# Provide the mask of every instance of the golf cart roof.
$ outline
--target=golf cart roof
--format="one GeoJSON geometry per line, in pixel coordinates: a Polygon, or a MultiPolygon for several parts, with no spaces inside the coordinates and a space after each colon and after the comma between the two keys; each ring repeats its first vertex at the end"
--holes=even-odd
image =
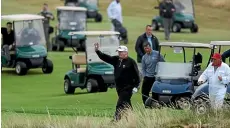
{"type": "Polygon", "coordinates": [[[214,46],[212,45],[219,46],[230,46],[230,41],[211,41],[210,45],[211,45],[214,46]]]}
{"type": "Polygon", "coordinates": [[[10,15],[5,15],[1,16],[1,19],[6,20],[14,21],[18,21],[31,20],[44,19],[44,17],[39,15],[31,14],[14,14],[10,15]]]}
{"type": "Polygon", "coordinates": [[[87,11],[87,9],[83,7],[79,7],[65,6],[59,6],[55,8],[58,10],[68,10],[73,11],[71,10],[78,11],[87,11]]]}
{"type": "Polygon", "coordinates": [[[209,45],[211,44],[199,43],[185,42],[162,42],[158,45],[162,46],[177,47],[193,48],[210,48],[208,49],[213,48],[209,45]]]}
{"type": "Polygon", "coordinates": [[[103,36],[112,35],[118,35],[121,33],[114,31],[78,31],[74,32],[69,32],[69,34],[67,34],[72,36],[73,35],[81,35],[94,36],[105,35],[103,36]]]}

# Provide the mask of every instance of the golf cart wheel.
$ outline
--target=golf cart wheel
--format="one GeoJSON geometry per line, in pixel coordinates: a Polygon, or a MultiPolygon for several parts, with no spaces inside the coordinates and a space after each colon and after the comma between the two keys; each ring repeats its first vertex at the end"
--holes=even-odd
{"type": "Polygon", "coordinates": [[[95,18],[95,22],[101,22],[102,20],[102,15],[99,13],[98,12],[95,18]]]}
{"type": "Polygon", "coordinates": [[[175,32],[180,32],[181,30],[181,25],[178,23],[174,23],[172,27],[172,31],[175,32]]]}
{"type": "Polygon", "coordinates": [[[86,86],[87,92],[90,93],[97,92],[98,88],[98,84],[97,80],[93,79],[88,79],[86,86]]]}
{"type": "Polygon", "coordinates": [[[15,69],[17,74],[19,75],[23,75],[27,74],[28,69],[27,68],[26,63],[20,61],[16,63],[16,65],[15,69]]]}
{"type": "Polygon", "coordinates": [[[157,21],[153,20],[155,21],[152,21],[152,27],[154,31],[155,29],[155,31],[159,30],[159,25],[158,27],[157,21]]]}
{"type": "Polygon", "coordinates": [[[149,97],[145,102],[145,107],[148,108],[152,108],[150,109],[156,108],[160,108],[163,106],[158,102],[154,101],[153,99],[149,97]]]}
{"type": "Polygon", "coordinates": [[[44,64],[42,68],[43,73],[48,74],[52,73],[53,69],[53,64],[51,60],[46,59],[44,62],[44,64]]]}
{"type": "Polygon", "coordinates": [[[59,47],[59,51],[64,51],[64,45],[60,45],[59,47]]]}
{"type": "Polygon", "coordinates": [[[178,97],[175,99],[176,105],[179,109],[187,110],[191,109],[192,105],[191,101],[189,97],[178,97]]]}
{"type": "Polygon", "coordinates": [[[99,92],[107,92],[108,88],[106,83],[105,85],[102,80],[100,83],[99,81],[99,92]]]}
{"type": "Polygon", "coordinates": [[[200,97],[198,97],[194,102],[194,106],[193,104],[195,112],[198,114],[203,114],[207,113],[210,107],[210,104],[208,100],[204,98],[200,97]]]}
{"type": "Polygon", "coordinates": [[[69,78],[66,78],[64,82],[64,92],[67,94],[74,94],[75,90],[75,88],[71,86],[71,84],[69,78]]]}
{"type": "Polygon", "coordinates": [[[191,28],[190,29],[191,33],[197,33],[198,31],[198,25],[197,24],[193,24],[191,28]]]}

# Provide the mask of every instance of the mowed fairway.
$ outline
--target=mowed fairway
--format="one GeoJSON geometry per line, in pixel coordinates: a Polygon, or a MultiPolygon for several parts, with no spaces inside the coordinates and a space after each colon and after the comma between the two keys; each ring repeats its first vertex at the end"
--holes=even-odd
{"type": "MultiPolygon", "coordinates": [[[[2,112],[10,111],[23,113],[46,114],[49,110],[49,114],[75,115],[89,115],[98,116],[105,115],[112,116],[113,112],[114,112],[117,99],[117,95],[114,89],[110,89],[105,93],[97,93],[87,94],[85,90],[76,89],[75,94],[73,95],[66,95],[63,90],[64,76],[66,72],[72,69],[71,61],[68,57],[75,53],[71,49],[69,49],[64,52],[49,52],[48,56],[53,62],[54,66],[54,70],[52,74],[46,75],[42,73],[41,69],[30,70],[26,76],[17,76],[14,69],[7,69],[3,68],[2,75],[2,112]]],[[[193,34],[188,30],[184,30],[180,33],[174,34],[171,35],[171,41],[186,41],[208,43],[212,40],[230,40],[230,31],[229,18],[230,14],[229,10],[217,9],[208,6],[206,7],[203,3],[196,0],[195,5],[197,22],[199,26],[199,33],[193,34]]],[[[152,8],[157,4],[154,0],[147,0],[143,1],[139,0],[122,0],[124,19],[124,26],[128,29],[129,41],[128,47],[130,52],[130,56],[136,60],[136,54],[134,50],[135,42],[138,36],[144,32],[146,24],[150,24],[152,17],[158,13],[158,11],[152,8]]],[[[41,9],[42,4],[47,1],[13,0],[2,0],[2,14],[25,13],[38,13],[41,9]]],[[[110,0],[100,0],[100,5],[103,16],[103,23],[88,22],[88,30],[110,30],[111,24],[107,19],[106,10],[110,0]]],[[[163,54],[166,54],[166,61],[178,61],[182,62],[183,58],[182,54],[173,54],[173,51],[165,48],[163,50],[163,54]]],[[[63,4],[63,2],[56,0],[49,0],[50,8],[56,17],[55,7],[63,4]]],[[[209,50],[203,50],[199,49],[203,56],[203,66],[205,66],[207,62],[209,54],[209,50]]],[[[142,103],[140,94],[135,94],[131,100],[134,105],[142,103]]],[[[160,42],[165,41],[163,31],[153,33],[158,37],[160,42]]],[[[187,61],[192,60],[192,50],[187,50],[187,61]]],[[[52,22],[52,26],[56,25],[56,20],[52,22]]],[[[4,26],[6,22],[2,20],[2,26],[4,26]]],[[[229,49],[229,47],[224,49],[229,49]]]]}

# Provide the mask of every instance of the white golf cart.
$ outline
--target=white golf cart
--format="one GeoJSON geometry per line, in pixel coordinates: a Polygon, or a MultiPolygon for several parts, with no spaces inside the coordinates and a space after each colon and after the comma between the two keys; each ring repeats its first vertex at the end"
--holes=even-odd
{"type": "Polygon", "coordinates": [[[79,49],[85,50],[85,35],[76,35],[72,37],[72,41],[73,42],[70,42],[71,38],[71,36],[68,35],[69,32],[76,31],[85,31],[87,27],[86,18],[86,13],[87,9],[82,7],[77,7],[63,6],[59,6],[55,9],[57,9],[57,13],[58,25],[56,29],[55,30],[55,36],[56,37],[52,38],[52,45],[53,43],[52,50],[54,51],[58,50],[60,51],[64,51],[65,46],[70,47],[74,46],[75,47],[79,49]]]}
{"type": "Polygon", "coordinates": [[[15,36],[15,46],[10,52],[11,59],[9,62],[6,58],[6,52],[2,49],[1,60],[2,67],[11,68],[15,68],[18,75],[23,75],[27,74],[28,70],[34,68],[42,68],[42,71],[47,74],[52,73],[53,69],[53,64],[51,60],[47,59],[47,55],[46,42],[44,33],[43,22],[44,17],[42,16],[30,14],[15,14],[11,15],[5,15],[1,16],[1,19],[8,21],[13,21],[13,29],[15,36]]]}

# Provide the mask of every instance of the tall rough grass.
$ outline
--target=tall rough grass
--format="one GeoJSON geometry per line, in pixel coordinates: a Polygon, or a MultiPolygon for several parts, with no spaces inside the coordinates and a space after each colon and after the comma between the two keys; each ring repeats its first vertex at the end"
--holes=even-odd
{"type": "Polygon", "coordinates": [[[2,128],[203,128],[230,128],[230,110],[225,110],[221,112],[215,113],[209,113],[202,115],[198,115],[193,112],[189,110],[185,111],[177,110],[173,110],[168,108],[158,109],[145,109],[142,107],[135,107],[133,111],[128,110],[127,112],[119,122],[111,122],[111,118],[107,117],[103,117],[75,116],[52,116],[48,114],[44,116],[36,115],[32,115],[12,113],[4,113],[2,116],[2,128]]]}

